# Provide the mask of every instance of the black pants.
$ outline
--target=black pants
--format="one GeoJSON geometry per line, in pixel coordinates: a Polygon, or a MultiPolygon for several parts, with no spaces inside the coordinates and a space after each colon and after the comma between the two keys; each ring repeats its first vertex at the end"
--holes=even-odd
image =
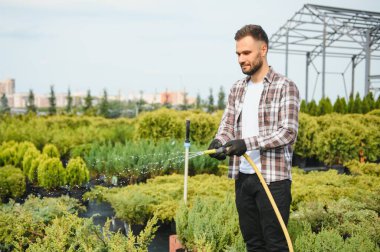
{"type": "MultiPolygon", "coordinates": [[[[239,172],[239,176],[235,183],[236,202],[239,218],[239,223],[242,234],[247,247],[248,252],[253,251],[257,252],[266,251],[289,251],[286,240],[278,220],[267,196],[264,189],[259,180],[256,174],[248,175],[239,172]]],[[[291,180],[284,180],[270,183],[269,188],[286,225],[288,223],[291,199],[291,180]]]]}

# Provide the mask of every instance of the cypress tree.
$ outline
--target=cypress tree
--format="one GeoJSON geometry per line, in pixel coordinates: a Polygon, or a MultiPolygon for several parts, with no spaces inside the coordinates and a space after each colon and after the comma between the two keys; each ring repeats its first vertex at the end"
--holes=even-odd
{"type": "Polygon", "coordinates": [[[27,105],[26,108],[27,108],[27,112],[30,113],[36,113],[37,111],[37,109],[35,105],[35,97],[32,89],[29,90],[27,105]]]}
{"type": "Polygon", "coordinates": [[[67,101],[66,110],[67,113],[71,113],[72,109],[73,97],[71,95],[71,91],[69,87],[68,92],[66,97],[67,101]]]}
{"type": "Polygon", "coordinates": [[[8,99],[5,94],[6,93],[3,93],[0,99],[0,112],[1,114],[10,113],[10,108],[8,103],[8,99]]]}
{"type": "Polygon", "coordinates": [[[305,100],[303,98],[300,105],[300,112],[307,113],[308,113],[307,106],[307,104],[305,100]]]}
{"type": "Polygon", "coordinates": [[[89,112],[89,111],[93,106],[92,104],[93,98],[92,98],[90,90],[89,91],[88,89],[87,94],[85,98],[85,104],[83,108],[85,113],[88,112],[89,112]]]}
{"type": "Polygon", "coordinates": [[[108,95],[106,89],[104,89],[103,94],[103,98],[102,96],[101,102],[99,106],[100,114],[101,115],[105,117],[108,117],[109,115],[109,108],[108,95]]]}
{"type": "Polygon", "coordinates": [[[350,94],[349,100],[347,106],[347,113],[354,113],[354,101],[353,94],[350,94]]]}
{"type": "Polygon", "coordinates": [[[57,113],[56,104],[56,99],[54,90],[54,86],[52,84],[50,87],[50,95],[48,99],[49,99],[49,107],[48,112],[49,110],[49,115],[55,115],[57,113]]]}
{"type": "Polygon", "coordinates": [[[347,112],[347,106],[346,101],[344,97],[343,97],[339,100],[341,100],[341,105],[343,109],[342,112],[344,114],[348,113],[347,112]]]}
{"type": "Polygon", "coordinates": [[[211,113],[214,111],[214,99],[213,95],[212,88],[210,88],[210,94],[208,98],[208,112],[211,113]]]}
{"type": "Polygon", "coordinates": [[[307,110],[310,115],[315,116],[316,116],[318,112],[318,108],[316,103],[314,99],[312,101],[307,104],[307,110]]]}
{"type": "Polygon", "coordinates": [[[360,113],[358,114],[362,113],[362,102],[359,94],[357,91],[355,98],[353,106],[353,109],[352,113],[360,113]]]}
{"type": "Polygon", "coordinates": [[[375,105],[375,109],[380,109],[380,95],[379,95],[376,101],[375,105]]]}
{"type": "Polygon", "coordinates": [[[196,98],[196,109],[200,109],[201,107],[201,101],[202,103],[201,97],[199,93],[199,91],[196,98]]]}
{"type": "Polygon", "coordinates": [[[330,99],[327,96],[326,98],[322,98],[319,102],[318,107],[318,115],[323,115],[327,114],[332,113],[333,109],[330,99]]]}
{"type": "Polygon", "coordinates": [[[217,106],[219,110],[224,110],[225,108],[225,93],[222,86],[221,85],[218,95],[218,103],[217,103],[218,105],[217,106]]]}

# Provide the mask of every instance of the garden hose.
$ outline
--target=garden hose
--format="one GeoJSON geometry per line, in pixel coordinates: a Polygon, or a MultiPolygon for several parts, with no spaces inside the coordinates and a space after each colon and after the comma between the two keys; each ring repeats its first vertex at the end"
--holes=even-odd
{"type": "MultiPolygon", "coordinates": [[[[280,224],[286,239],[288,247],[290,252],[294,252],[293,247],[288,231],[281,215],[276,204],[270,191],[261,173],[253,161],[246,152],[243,156],[248,162],[252,167],[256,173],[268,197],[273,209],[274,209],[276,216],[280,224]]],[[[225,152],[227,150],[223,147],[219,147],[221,148],[215,149],[207,150],[202,153],[204,154],[213,154],[225,152]]]]}

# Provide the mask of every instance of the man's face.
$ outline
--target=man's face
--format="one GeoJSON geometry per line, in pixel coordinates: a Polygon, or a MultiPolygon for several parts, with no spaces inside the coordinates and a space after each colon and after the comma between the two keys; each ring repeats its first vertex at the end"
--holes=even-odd
{"type": "Polygon", "coordinates": [[[238,61],[241,67],[243,73],[251,76],[259,70],[263,64],[263,59],[265,58],[267,47],[265,43],[261,41],[256,40],[250,36],[246,36],[237,41],[236,42],[236,53],[238,57],[238,61]]]}

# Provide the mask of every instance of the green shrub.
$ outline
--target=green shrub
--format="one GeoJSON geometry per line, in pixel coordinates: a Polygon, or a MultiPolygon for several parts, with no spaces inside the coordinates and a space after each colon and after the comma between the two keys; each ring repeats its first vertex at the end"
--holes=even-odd
{"type": "Polygon", "coordinates": [[[176,230],[182,244],[191,249],[195,248],[200,251],[225,251],[223,250],[245,251],[245,246],[238,223],[238,218],[235,205],[232,194],[227,194],[226,198],[224,199],[209,198],[205,197],[195,199],[191,208],[182,203],[178,210],[175,218],[176,222],[176,230]]]}
{"type": "Polygon", "coordinates": [[[22,168],[24,175],[28,176],[30,170],[32,165],[33,160],[37,159],[41,154],[37,149],[31,148],[26,152],[24,157],[23,160],[22,164],[22,168]]]}
{"type": "Polygon", "coordinates": [[[89,181],[89,172],[83,159],[79,157],[73,159],[72,160],[71,158],[66,168],[66,178],[65,180],[68,185],[73,186],[81,186],[89,181]]]}
{"type": "MultiPolygon", "coordinates": [[[[143,183],[122,188],[102,189],[102,187],[98,187],[83,196],[84,199],[102,199],[109,202],[115,210],[116,216],[126,221],[131,224],[142,224],[155,214],[162,221],[172,221],[180,202],[183,198],[183,176],[179,175],[171,175],[169,176],[160,176],[153,179],[149,179],[147,183],[143,183]]],[[[189,177],[188,184],[188,201],[190,205],[196,196],[204,196],[220,198],[224,198],[226,191],[232,192],[233,188],[233,181],[226,178],[212,175],[198,175],[193,177],[189,177]]]]}
{"type": "Polygon", "coordinates": [[[380,164],[372,163],[360,163],[359,161],[353,160],[344,164],[349,170],[352,175],[361,175],[365,174],[379,177],[380,175],[380,164]]]}
{"type": "Polygon", "coordinates": [[[23,175],[21,170],[12,166],[6,166],[1,168],[0,169],[0,198],[3,199],[10,197],[12,198],[16,198],[20,197],[24,194],[26,189],[26,185],[25,176],[23,175]]]}
{"type": "Polygon", "coordinates": [[[48,157],[46,154],[42,154],[40,155],[31,161],[30,169],[29,170],[27,176],[30,182],[31,181],[32,183],[36,183],[38,178],[38,168],[42,163],[44,161],[49,158],[48,157]]]}
{"type": "Polygon", "coordinates": [[[378,116],[379,118],[380,114],[380,109],[376,109],[374,110],[373,110],[367,113],[367,115],[371,115],[378,116]]]}
{"type": "Polygon", "coordinates": [[[14,141],[10,141],[8,142],[3,142],[1,146],[0,147],[0,166],[9,165],[15,165],[17,158],[17,145],[19,144],[14,141]]]}
{"type": "Polygon", "coordinates": [[[317,122],[314,117],[308,115],[300,112],[299,117],[299,129],[296,143],[294,147],[294,153],[295,153],[300,156],[305,158],[308,157],[312,157],[316,155],[314,146],[316,139],[315,139],[319,129],[317,122]]]}
{"type": "Polygon", "coordinates": [[[47,155],[48,157],[53,158],[60,158],[60,155],[58,150],[57,147],[52,144],[48,144],[44,146],[42,153],[47,155]]]}
{"type": "Polygon", "coordinates": [[[40,163],[38,167],[37,173],[38,181],[38,185],[42,187],[47,189],[51,189],[56,188],[64,184],[65,174],[65,170],[62,165],[61,161],[57,158],[47,158],[40,163]]]}

